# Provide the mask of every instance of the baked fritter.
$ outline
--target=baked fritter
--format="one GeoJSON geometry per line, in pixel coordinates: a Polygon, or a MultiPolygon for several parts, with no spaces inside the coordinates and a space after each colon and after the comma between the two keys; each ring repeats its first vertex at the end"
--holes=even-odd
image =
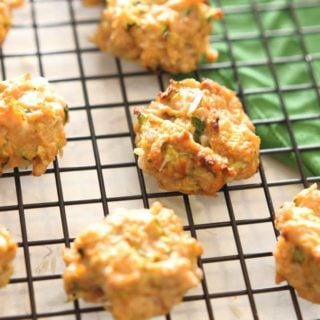
{"type": "Polygon", "coordinates": [[[155,100],[147,108],[136,108],[137,120],[134,125],[136,136],[136,148],[134,152],[138,155],[139,167],[149,174],[155,177],[160,187],[170,191],[178,191],[189,194],[196,194],[213,195],[227,182],[237,179],[249,178],[258,170],[260,138],[254,134],[254,126],[244,112],[240,101],[232,91],[208,79],[200,83],[191,78],[178,82],[172,80],[165,92],[160,92],[155,100]]]}
{"type": "Polygon", "coordinates": [[[71,299],[81,298],[89,302],[102,303],[106,310],[110,311],[116,320],[143,320],[154,316],[168,313],[173,306],[181,301],[183,296],[187,290],[198,285],[202,277],[202,273],[197,264],[197,258],[202,254],[202,246],[186,232],[183,229],[181,221],[172,210],[163,207],[160,203],[156,201],[150,209],[130,210],[121,209],[110,214],[103,222],[91,225],[78,236],[72,245],[71,249],[66,249],[64,253],[64,260],[67,267],[63,276],[65,291],[71,299]]]}
{"type": "Polygon", "coordinates": [[[311,187],[302,191],[294,198],[293,202],[286,202],[281,206],[276,215],[276,226],[280,233],[274,253],[276,264],[276,282],[279,283],[286,280],[290,285],[294,287],[302,298],[309,300],[314,303],[320,303],[320,193],[315,183],[311,187]]]}
{"type": "Polygon", "coordinates": [[[44,78],[39,77],[33,78],[28,74],[15,79],[0,82],[0,174],[2,174],[4,169],[19,167],[25,168],[32,164],[33,168],[33,175],[38,176],[44,173],[47,167],[55,158],[57,154],[62,154],[62,148],[66,143],[66,138],[64,128],[65,123],[68,121],[68,108],[66,102],[57,94],[44,78]]]}
{"type": "Polygon", "coordinates": [[[6,36],[12,25],[11,13],[11,9],[19,6],[23,4],[25,0],[0,0],[0,44],[1,46],[4,40],[5,40],[6,36]]]}
{"type": "Polygon", "coordinates": [[[147,68],[152,70],[161,69],[175,73],[183,73],[195,70],[197,64],[203,55],[211,62],[217,60],[217,52],[209,48],[209,36],[212,29],[212,21],[222,18],[223,14],[221,10],[211,8],[205,0],[109,0],[104,11],[96,34],[93,39],[100,49],[113,54],[118,57],[137,61],[147,68]]]}
{"type": "Polygon", "coordinates": [[[13,269],[12,262],[16,255],[17,248],[17,244],[16,243],[11,237],[7,231],[2,227],[0,225],[0,288],[5,286],[9,281],[10,278],[13,273],[13,269]]]}

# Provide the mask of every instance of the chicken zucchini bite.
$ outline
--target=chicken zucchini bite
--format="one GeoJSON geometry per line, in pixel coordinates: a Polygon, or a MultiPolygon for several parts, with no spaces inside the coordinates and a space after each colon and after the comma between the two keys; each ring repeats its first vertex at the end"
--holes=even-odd
{"type": "Polygon", "coordinates": [[[2,44],[6,37],[6,36],[12,25],[11,13],[11,9],[19,6],[23,4],[24,0],[0,0],[0,45],[2,44]]]}
{"type": "Polygon", "coordinates": [[[55,158],[57,154],[62,154],[62,149],[66,142],[66,138],[64,126],[68,120],[68,108],[66,103],[53,89],[44,78],[38,77],[33,78],[28,74],[15,79],[0,82],[0,174],[2,174],[4,169],[9,169],[17,167],[25,168],[32,164],[33,168],[33,175],[38,176],[44,173],[47,167],[55,158]]]}
{"type": "Polygon", "coordinates": [[[178,191],[189,194],[198,194],[213,195],[227,182],[237,179],[249,178],[258,170],[260,139],[255,133],[253,125],[243,110],[241,103],[234,93],[226,88],[208,79],[201,83],[191,78],[178,82],[172,80],[165,92],[160,92],[155,100],[147,108],[136,108],[137,120],[134,125],[136,147],[134,151],[138,158],[139,167],[149,174],[155,177],[160,187],[170,191],[178,191]]]}
{"type": "Polygon", "coordinates": [[[129,210],[121,209],[110,214],[104,221],[90,226],[77,237],[70,249],[66,249],[64,253],[64,260],[67,266],[63,276],[65,291],[71,299],[81,298],[89,302],[102,303],[105,309],[110,311],[116,320],[144,320],[156,315],[167,314],[173,306],[181,301],[187,290],[198,285],[202,277],[202,272],[197,263],[197,259],[202,253],[202,246],[186,232],[183,229],[181,221],[173,211],[164,207],[157,201],[149,209],[129,210]]]}
{"type": "Polygon", "coordinates": [[[209,36],[212,29],[212,21],[222,18],[223,14],[221,10],[212,8],[203,0],[109,0],[103,13],[99,27],[93,39],[100,49],[113,54],[118,57],[137,61],[147,68],[152,70],[161,69],[175,73],[184,73],[196,69],[197,64],[203,55],[211,62],[217,60],[217,52],[209,47],[209,36]]]}
{"type": "Polygon", "coordinates": [[[17,247],[17,246],[16,242],[12,239],[10,235],[4,228],[0,226],[0,288],[5,286],[8,283],[10,278],[13,273],[13,269],[12,262],[16,255],[17,247]]]}
{"type": "Polygon", "coordinates": [[[285,202],[278,211],[276,217],[276,226],[280,233],[274,253],[276,264],[276,283],[286,281],[297,290],[298,294],[303,298],[309,300],[314,303],[320,303],[320,192],[317,188],[316,183],[309,188],[304,190],[297,195],[292,202],[285,202]]]}

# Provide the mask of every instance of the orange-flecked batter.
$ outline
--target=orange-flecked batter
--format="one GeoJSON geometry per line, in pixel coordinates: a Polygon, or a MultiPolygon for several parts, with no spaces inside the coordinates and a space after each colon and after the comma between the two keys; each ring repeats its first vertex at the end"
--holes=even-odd
{"type": "Polygon", "coordinates": [[[63,275],[65,291],[71,299],[82,298],[89,302],[102,303],[106,310],[110,310],[116,320],[144,320],[154,316],[168,313],[173,306],[181,301],[187,290],[198,285],[202,277],[202,271],[197,265],[197,259],[202,253],[202,246],[186,232],[183,229],[181,221],[172,210],[163,207],[160,203],[156,201],[150,209],[130,210],[121,209],[110,214],[103,222],[91,225],[78,236],[72,245],[71,249],[65,249],[64,258],[67,267],[63,275]]]}
{"type": "Polygon", "coordinates": [[[38,176],[44,173],[47,167],[55,158],[57,154],[62,154],[62,149],[66,142],[64,126],[68,119],[68,108],[66,102],[57,94],[44,78],[39,77],[33,78],[28,74],[12,80],[0,82],[0,174],[2,174],[3,170],[18,167],[25,168],[32,164],[33,168],[33,175],[38,176]]]}
{"type": "Polygon", "coordinates": [[[294,198],[293,202],[287,202],[282,205],[278,211],[276,217],[276,226],[280,233],[274,253],[276,264],[276,282],[279,283],[286,280],[289,284],[295,288],[300,296],[314,303],[320,303],[320,192],[317,188],[316,183],[309,188],[302,191],[294,198]]]}
{"type": "Polygon", "coordinates": [[[155,177],[160,187],[170,191],[178,191],[189,194],[198,194],[213,195],[227,182],[237,179],[243,179],[252,176],[257,170],[259,162],[259,156],[260,138],[255,134],[253,125],[243,110],[241,103],[234,93],[226,88],[208,79],[201,83],[191,78],[178,82],[172,80],[166,91],[159,93],[156,99],[148,107],[136,109],[137,119],[134,125],[136,136],[136,147],[135,152],[139,158],[139,166],[147,173],[155,177]]]}
{"type": "Polygon", "coordinates": [[[222,18],[223,14],[221,10],[212,8],[203,0],[109,0],[104,11],[96,34],[93,39],[101,50],[112,53],[118,57],[137,61],[147,68],[152,70],[161,69],[175,73],[183,73],[195,70],[198,62],[204,56],[210,61],[215,61],[217,57],[217,52],[209,47],[209,36],[212,29],[212,21],[222,18]]]}

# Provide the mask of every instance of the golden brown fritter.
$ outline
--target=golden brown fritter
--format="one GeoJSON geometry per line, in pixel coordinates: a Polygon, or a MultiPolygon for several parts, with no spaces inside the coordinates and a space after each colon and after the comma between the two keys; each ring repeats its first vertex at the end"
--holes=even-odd
{"type": "Polygon", "coordinates": [[[165,92],[159,93],[155,101],[145,108],[136,109],[137,119],[134,125],[136,136],[136,147],[135,152],[139,157],[139,166],[146,172],[155,177],[160,187],[170,191],[178,191],[189,194],[198,194],[213,195],[227,182],[237,179],[243,179],[252,176],[257,170],[259,162],[259,153],[260,139],[255,134],[253,125],[243,110],[241,103],[234,93],[226,88],[208,79],[200,83],[192,79],[188,79],[178,82],[171,80],[170,85],[165,92]]]}
{"type": "Polygon", "coordinates": [[[11,9],[19,6],[23,4],[25,0],[0,0],[0,45],[2,44],[5,39],[8,32],[11,27],[12,23],[11,16],[11,9]]]}
{"type": "Polygon", "coordinates": [[[286,280],[290,285],[294,287],[302,298],[309,300],[314,303],[320,303],[320,191],[317,190],[316,183],[309,188],[304,190],[297,195],[292,202],[286,202],[281,206],[276,215],[276,226],[280,233],[274,253],[276,264],[276,282],[279,283],[286,280]]]}
{"type": "Polygon", "coordinates": [[[183,296],[187,290],[198,285],[203,274],[197,265],[197,258],[202,254],[202,246],[186,232],[182,229],[182,223],[172,210],[163,207],[160,203],[156,201],[150,209],[130,210],[121,209],[110,214],[103,222],[91,225],[78,236],[72,245],[71,249],[66,249],[64,253],[64,260],[67,266],[63,276],[65,291],[71,299],[82,298],[89,302],[102,303],[106,310],[110,311],[116,320],[143,320],[154,316],[168,313],[173,306],[181,301],[183,296]]]}
{"type": "Polygon", "coordinates": [[[5,286],[9,281],[10,278],[13,273],[13,269],[12,262],[16,255],[17,248],[17,244],[16,243],[11,237],[7,231],[2,227],[0,225],[0,288],[5,286]]]}
{"type": "Polygon", "coordinates": [[[101,50],[112,53],[118,57],[137,61],[147,68],[152,70],[161,69],[174,73],[191,71],[195,69],[197,64],[204,54],[209,61],[215,61],[217,57],[217,52],[209,48],[209,37],[212,27],[212,20],[220,19],[223,15],[222,10],[210,8],[204,0],[109,0],[101,18],[101,22],[93,40],[101,50]]]}
{"type": "Polygon", "coordinates": [[[53,89],[44,78],[39,77],[33,78],[28,74],[12,80],[0,82],[0,176],[4,169],[19,167],[25,168],[32,164],[33,168],[33,175],[38,176],[44,173],[47,167],[55,158],[58,153],[62,155],[62,149],[66,142],[64,126],[68,119],[68,110],[67,105],[63,99],[55,93],[53,89]]]}

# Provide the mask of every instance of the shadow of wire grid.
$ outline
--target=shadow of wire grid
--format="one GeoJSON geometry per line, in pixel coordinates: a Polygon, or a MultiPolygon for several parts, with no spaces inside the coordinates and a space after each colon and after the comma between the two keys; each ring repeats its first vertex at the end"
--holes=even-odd
{"type": "Polygon", "coordinates": [[[67,125],[68,144],[65,149],[65,156],[57,160],[41,178],[30,177],[30,170],[17,170],[5,173],[0,180],[0,222],[6,225],[19,244],[19,252],[15,264],[15,274],[8,286],[0,291],[0,319],[112,319],[100,306],[77,302],[67,304],[60,277],[63,271],[61,252],[87,224],[102,219],[105,214],[117,207],[136,208],[146,206],[158,199],[178,212],[189,232],[203,243],[206,251],[200,262],[205,275],[202,285],[188,293],[181,304],[173,309],[170,315],[154,319],[190,320],[223,319],[300,319],[313,320],[319,317],[319,307],[298,298],[293,290],[285,284],[275,285],[272,252],[276,237],[273,222],[274,210],[304,187],[319,179],[306,164],[320,151],[319,130],[312,141],[301,138],[305,128],[315,128],[320,118],[319,76],[320,72],[320,1],[214,0],[213,4],[224,9],[226,19],[216,24],[216,31],[211,35],[212,45],[221,52],[218,63],[201,65],[197,71],[189,75],[198,79],[209,77],[237,91],[263,140],[260,170],[252,179],[228,184],[215,198],[181,195],[160,190],[152,180],[141,173],[132,154],[134,137],[132,129],[132,108],[147,105],[154,96],[167,85],[170,74],[151,74],[138,65],[125,61],[121,61],[98,51],[88,39],[97,24],[102,7],[85,8],[77,0],[29,0],[24,7],[14,12],[14,25],[1,51],[1,72],[3,80],[26,72],[47,77],[69,103],[71,122],[67,125]]]}

